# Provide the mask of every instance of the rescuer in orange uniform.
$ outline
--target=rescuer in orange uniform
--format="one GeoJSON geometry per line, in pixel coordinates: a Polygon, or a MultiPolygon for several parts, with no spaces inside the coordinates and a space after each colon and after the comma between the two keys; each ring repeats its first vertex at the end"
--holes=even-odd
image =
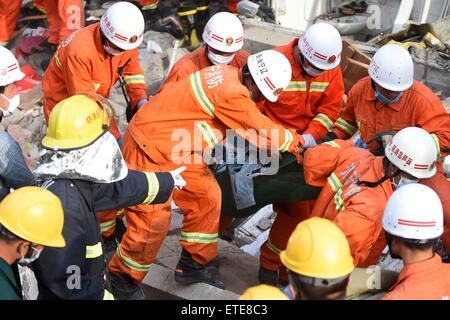
{"type": "MultiPolygon", "coordinates": [[[[84,28],[73,34],[59,46],[43,78],[44,106],[44,111],[47,122],[51,111],[56,103],[75,94],[93,92],[108,97],[113,86],[119,79],[118,68],[123,66],[123,79],[126,86],[126,90],[131,102],[131,107],[137,107],[147,102],[146,86],[143,71],[139,64],[138,53],[138,48],[143,39],[144,21],[142,14],[136,6],[127,2],[119,2],[110,7],[102,17],[100,22],[84,28]]],[[[99,212],[98,215],[107,253],[115,250],[115,237],[111,237],[115,230],[116,218],[120,218],[120,212],[110,211],[112,212],[99,212]]],[[[120,134],[114,119],[109,130],[119,140],[120,134]]]]}
{"type": "MultiPolygon", "coordinates": [[[[82,0],[34,0],[33,2],[36,8],[46,12],[49,25],[50,33],[49,42],[53,44],[57,44],[63,41],[68,35],[84,26],[84,5],[82,0]]],[[[22,0],[0,0],[0,45],[7,45],[14,30],[20,14],[20,9],[22,4],[22,0]]]]}
{"type": "Polygon", "coordinates": [[[443,232],[443,209],[438,195],[431,189],[420,184],[412,184],[399,189],[391,196],[385,209],[382,221],[388,242],[391,257],[403,259],[404,266],[401,271],[397,282],[383,298],[383,300],[448,300],[450,295],[450,265],[443,263],[441,257],[433,251],[434,245],[443,232]]]}
{"type": "Polygon", "coordinates": [[[353,257],[355,266],[364,268],[376,264],[385,245],[385,241],[382,231],[381,219],[387,202],[394,190],[399,188],[406,184],[417,183],[419,179],[428,179],[434,176],[436,172],[437,149],[433,139],[429,133],[422,129],[414,127],[407,127],[396,134],[392,140],[386,147],[386,156],[375,156],[365,149],[352,147],[354,140],[336,140],[322,144],[306,151],[303,163],[304,167],[305,181],[310,185],[323,187],[313,209],[312,216],[326,218],[336,223],[347,237],[353,257]]]}
{"type": "MultiPolygon", "coordinates": [[[[284,54],[290,62],[292,69],[292,78],[288,87],[280,96],[277,102],[265,101],[259,105],[263,113],[275,122],[287,128],[294,129],[306,139],[305,147],[314,147],[319,139],[332,129],[332,125],[339,116],[341,108],[344,91],[343,79],[339,65],[342,47],[342,40],[337,30],[328,24],[320,23],[309,27],[303,35],[298,39],[293,40],[290,44],[273,49],[284,54]]],[[[267,242],[261,247],[259,281],[270,285],[277,285],[278,280],[287,283],[287,274],[279,258],[279,252],[285,249],[290,235],[298,223],[310,217],[313,201],[299,201],[301,202],[281,203],[274,204],[274,210],[278,213],[273,225],[267,242]]]]}
{"type": "MultiPolygon", "coordinates": [[[[147,101],[146,87],[143,72],[139,64],[137,48],[143,40],[144,22],[142,15],[138,8],[131,3],[119,2],[110,7],[102,17],[100,22],[84,28],[73,34],[61,44],[51,61],[43,79],[44,105],[44,111],[47,122],[51,111],[57,102],[78,93],[93,92],[108,97],[113,86],[117,81],[119,77],[117,70],[126,64],[123,70],[123,77],[132,108],[143,104],[147,101]]],[[[120,135],[115,121],[110,130],[117,139],[120,135]]]]}
{"type": "Polygon", "coordinates": [[[199,48],[183,57],[175,63],[164,84],[183,79],[193,73],[200,70],[213,65],[227,64],[237,68],[241,68],[246,64],[249,53],[243,49],[244,36],[242,24],[238,18],[232,14],[227,12],[219,12],[209,19],[204,30],[203,39],[206,45],[199,48]]]}
{"type": "MultiPolygon", "coordinates": [[[[175,281],[182,283],[205,282],[221,288],[224,284],[207,271],[206,265],[216,257],[221,200],[220,188],[202,155],[225,138],[226,130],[231,129],[257,146],[296,154],[303,143],[303,139],[292,131],[275,124],[259,112],[254,102],[265,98],[275,101],[290,81],[291,73],[290,64],[284,56],[276,51],[268,50],[249,57],[247,65],[241,70],[225,65],[209,67],[193,74],[188,78],[169,84],[147,104],[140,108],[130,123],[126,132],[122,152],[130,168],[153,168],[156,172],[182,164],[188,168],[183,175],[187,182],[186,188],[175,192],[173,197],[175,202],[184,212],[183,228],[180,241],[183,251],[175,272],[175,281]]],[[[140,289],[137,285],[146,275],[169,229],[171,213],[170,200],[166,204],[157,206],[136,206],[126,209],[127,230],[117,251],[109,264],[109,269],[114,277],[129,277],[128,295],[133,296],[140,289]]]]}
{"type": "MultiPolygon", "coordinates": [[[[416,126],[422,128],[431,133],[438,147],[439,153],[445,155],[449,153],[450,143],[450,119],[440,99],[427,87],[413,78],[414,72],[414,63],[408,51],[401,46],[389,44],[377,51],[369,68],[369,76],[359,81],[350,91],[346,108],[342,116],[335,123],[333,132],[328,135],[328,140],[336,138],[345,139],[358,132],[361,139],[360,144],[367,143],[369,149],[376,154],[382,154],[382,148],[375,138],[381,133],[388,132],[396,132],[408,126],[416,126]]],[[[450,183],[443,174],[442,165],[438,161],[438,171],[435,177],[421,182],[434,190],[440,196],[444,209],[444,221],[450,225],[450,204],[449,197],[450,183]]],[[[446,248],[450,251],[450,229],[446,228],[444,237],[446,248]]]]}
{"type": "Polygon", "coordinates": [[[450,119],[440,99],[427,87],[418,81],[414,81],[414,63],[408,51],[402,47],[394,44],[388,44],[377,51],[369,68],[369,76],[358,81],[350,91],[348,97],[347,104],[342,116],[335,123],[332,138],[346,139],[352,136],[359,130],[362,142],[367,143],[370,150],[375,151],[378,146],[376,141],[372,141],[379,133],[392,131],[396,132],[408,126],[418,126],[432,134],[442,152],[450,147],[450,119]]]}

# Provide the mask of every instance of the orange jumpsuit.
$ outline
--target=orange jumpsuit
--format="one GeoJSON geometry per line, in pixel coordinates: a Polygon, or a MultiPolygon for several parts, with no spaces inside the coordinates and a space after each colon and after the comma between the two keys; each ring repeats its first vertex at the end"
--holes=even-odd
{"type": "MultiPolygon", "coordinates": [[[[421,127],[428,132],[434,135],[436,142],[444,151],[450,147],[450,119],[441,102],[437,96],[427,87],[418,81],[414,81],[412,88],[406,90],[400,100],[392,105],[385,106],[380,103],[375,96],[375,94],[370,77],[366,77],[357,82],[350,91],[348,97],[347,104],[342,116],[335,122],[333,131],[339,139],[346,139],[350,137],[359,129],[363,142],[368,141],[374,138],[377,134],[387,131],[392,131],[397,132],[406,127],[413,126],[421,127]]],[[[374,142],[368,145],[371,150],[377,147],[376,143],[374,142]]]]}
{"type": "MultiPolygon", "coordinates": [[[[173,193],[174,202],[185,212],[180,242],[183,248],[190,253],[193,259],[203,265],[215,258],[217,250],[218,228],[221,206],[221,192],[219,186],[204,160],[202,155],[225,138],[226,130],[230,128],[257,146],[283,151],[298,152],[299,137],[294,132],[277,125],[261,114],[251,99],[248,90],[241,82],[241,71],[228,65],[208,67],[182,80],[169,84],[137,112],[130,123],[126,132],[122,151],[129,168],[150,169],[161,171],[171,170],[182,165],[188,166],[182,175],[187,182],[187,186],[173,193]],[[246,129],[249,134],[246,138],[246,129]]],[[[128,274],[137,282],[141,281],[150,267],[169,229],[171,213],[170,200],[163,205],[143,205],[126,208],[127,230],[117,251],[109,265],[110,272],[128,274]]]]}
{"type": "MultiPolygon", "coordinates": [[[[118,56],[111,56],[105,53],[102,43],[99,24],[97,23],[82,29],[69,38],[60,45],[44,75],[42,84],[44,95],[44,112],[47,122],[51,111],[57,102],[78,93],[89,92],[95,92],[107,98],[110,93],[111,89],[118,79],[117,69],[131,59],[124,70],[124,80],[126,84],[126,89],[133,107],[142,99],[147,99],[146,86],[143,71],[139,65],[138,49],[127,51],[118,56]]],[[[98,212],[98,216],[103,236],[111,236],[115,229],[116,218],[121,218],[122,211],[98,212]]],[[[110,131],[117,139],[121,136],[114,119],[110,131]]]]}
{"type": "Polygon", "coordinates": [[[83,0],[44,0],[45,7],[49,24],[50,35],[49,42],[54,44],[58,44],[68,37],[71,33],[84,27],[85,23],[84,8],[83,0]]]}
{"type": "MultiPolygon", "coordinates": [[[[205,47],[201,47],[184,56],[179,60],[175,63],[167,78],[163,84],[166,85],[171,82],[178,81],[187,77],[194,72],[199,71],[205,68],[213,65],[208,58],[205,51],[205,47]]],[[[234,58],[229,65],[238,68],[242,68],[246,64],[249,53],[242,49],[237,52],[234,58]]]]}
{"type": "MultiPolygon", "coordinates": [[[[302,67],[293,54],[293,50],[299,39],[294,39],[290,44],[273,49],[284,54],[290,62],[292,69],[292,79],[287,89],[280,96],[276,104],[266,101],[258,105],[265,115],[275,122],[287,128],[291,128],[302,134],[310,134],[317,140],[324,136],[332,127],[333,122],[339,117],[344,93],[344,86],[341,71],[339,67],[330,71],[324,72],[321,76],[314,78],[304,76],[302,67]]],[[[269,270],[277,270],[281,268],[280,278],[287,281],[287,276],[279,258],[279,252],[285,249],[290,235],[298,223],[310,217],[311,211],[315,201],[299,201],[301,202],[282,203],[274,204],[274,210],[278,213],[271,230],[267,242],[261,247],[260,256],[260,265],[269,270]]]]}
{"type": "MultiPolygon", "coordinates": [[[[205,47],[201,47],[184,56],[179,60],[175,63],[163,85],[160,90],[160,91],[169,83],[183,79],[187,77],[194,72],[199,71],[205,68],[213,65],[210,61],[207,56],[205,47]]],[[[240,69],[247,63],[247,59],[250,54],[246,50],[240,49],[236,54],[234,58],[229,65],[240,69]]],[[[231,217],[222,215],[220,219],[220,225],[219,234],[222,234],[225,229],[230,225],[233,220],[231,217]]]]}
{"type": "Polygon", "coordinates": [[[304,168],[305,180],[309,185],[323,187],[313,209],[312,216],[329,219],[338,225],[347,237],[349,243],[355,266],[364,268],[376,264],[385,244],[381,220],[386,204],[393,191],[391,183],[389,179],[385,181],[376,187],[372,188],[356,183],[360,181],[375,182],[381,179],[384,175],[383,157],[376,157],[367,150],[353,147],[353,141],[334,140],[320,145],[305,152],[303,164],[304,168]]]}
{"type": "MultiPolygon", "coordinates": [[[[147,99],[145,82],[143,72],[140,66],[137,49],[126,51],[122,54],[117,56],[110,56],[104,51],[101,38],[99,22],[82,29],[70,37],[60,45],[43,77],[44,107],[45,118],[47,122],[51,111],[57,102],[78,93],[89,92],[94,92],[108,98],[111,89],[118,79],[117,69],[131,59],[124,70],[124,80],[126,84],[126,89],[133,107],[142,99],[147,99]]],[[[120,135],[116,123],[114,122],[111,127],[111,131],[117,139],[120,135]]]]}
{"type": "Polygon", "coordinates": [[[442,164],[438,162],[437,167],[437,174],[433,178],[421,180],[420,183],[425,185],[433,189],[438,195],[441,201],[443,207],[444,221],[444,232],[441,238],[443,242],[444,247],[450,252],[450,181],[444,176],[443,171],[442,164]]]}
{"type": "Polygon", "coordinates": [[[449,300],[450,294],[450,264],[443,263],[440,256],[436,254],[433,258],[420,262],[407,265],[401,270],[397,283],[391,288],[390,292],[383,296],[382,300],[449,300]]]}
{"type": "MultiPolygon", "coordinates": [[[[84,6],[82,0],[35,0],[34,3],[37,8],[42,11],[46,11],[49,25],[50,33],[49,42],[51,43],[58,44],[71,33],[83,27],[84,25],[84,6]]],[[[8,42],[15,28],[20,11],[22,0],[0,0],[0,45],[6,45],[8,42]]]]}
{"type": "MultiPolygon", "coordinates": [[[[376,134],[387,131],[397,132],[406,127],[413,126],[420,127],[432,134],[441,153],[447,154],[450,147],[450,118],[438,97],[427,87],[418,81],[414,81],[413,87],[406,91],[401,99],[393,105],[384,106],[376,99],[370,76],[357,82],[349,93],[347,105],[342,117],[337,120],[333,132],[341,139],[345,139],[353,135],[359,129],[363,142],[373,138],[376,134]]],[[[450,182],[443,175],[442,165],[438,165],[437,176],[420,182],[435,190],[440,197],[444,210],[444,221],[447,227],[443,237],[445,240],[446,248],[450,249],[450,182]]],[[[377,145],[374,141],[368,146],[371,150],[376,149],[377,145]]]]}

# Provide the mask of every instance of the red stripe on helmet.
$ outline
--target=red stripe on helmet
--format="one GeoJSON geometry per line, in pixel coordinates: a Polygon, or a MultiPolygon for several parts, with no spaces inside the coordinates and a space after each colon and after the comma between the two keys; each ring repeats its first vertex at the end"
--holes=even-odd
{"type": "Polygon", "coordinates": [[[241,37],[237,39],[236,38],[235,43],[237,43],[243,41],[243,37],[241,37]]]}
{"type": "Polygon", "coordinates": [[[9,66],[8,68],[8,72],[10,72],[19,68],[18,67],[16,64],[15,66],[11,68],[9,66]]]}
{"type": "Polygon", "coordinates": [[[274,90],[275,88],[275,87],[268,77],[265,77],[264,80],[271,90],[274,90]]]}
{"type": "Polygon", "coordinates": [[[222,41],[225,39],[215,34],[213,34],[210,36],[218,40],[222,41]]]}
{"type": "Polygon", "coordinates": [[[318,52],[315,52],[315,54],[321,57],[325,58],[328,57],[318,52]]]}
{"type": "Polygon", "coordinates": [[[114,36],[119,39],[122,40],[126,41],[129,39],[119,34],[115,33],[114,36]]]}
{"type": "Polygon", "coordinates": [[[417,165],[417,163],[414,167],[414,169],[423,170],[427,170],[429,166],[427,165],[417,165]]]}
{"type": "Polygon", "coordinates": [[[398,224],[401,225],[411,226],[422,227],[435,227],[436,225],[436,221],[423,222],[417,221],[412,221],[408,220],[398,219],[398,224]]]}
{"type": "Polygon", "coordinates": [[[315,52],[314,55],[316,57],[322,60],[326,60],[326,57],[315,52]]]}
{"type": "Polygon", "coordinates": [[[405,223],[400,223],[399,221],[399,225],[411,226],[416,227],[435,227],[435,224],[431,225],[421,225],[417,224],[405,223]]]}
{"type": "Polygon", "coordinates": [[[7,68],[11,68],[12,67],[17,66],[17,63],[15,63],[9,66],[7,66],[7,68]]]}

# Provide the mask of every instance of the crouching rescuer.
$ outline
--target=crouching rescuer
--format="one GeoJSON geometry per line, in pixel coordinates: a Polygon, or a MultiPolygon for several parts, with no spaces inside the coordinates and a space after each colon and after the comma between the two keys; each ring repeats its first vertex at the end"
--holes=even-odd
{"type": "Polygon", "coordinates": [[[95,212],[101,210],[111,210],[137,204],[164,203],[168,200],[174,187],[182,188],[186,182],[178,175],[184,168],[173,171],[157,173],[128,170],[116,140],[109,130],[113,114],[111,104],[104,98],[95,94],[79,94],[63,100],[57,104],[51,113],[46,134],[42,141],[43,148],[35,172],[44,188],[56,194],[61,201],[64,211],[64,221],[63,234],[67,246],[62,249],[49,248],[41,254],[41,259],[34,263],[34,270],[38,282],[39,294],[38,299],[107,299],[112,297],[106,289],[105,277],[106,271],[99,225],[95,212]]]}

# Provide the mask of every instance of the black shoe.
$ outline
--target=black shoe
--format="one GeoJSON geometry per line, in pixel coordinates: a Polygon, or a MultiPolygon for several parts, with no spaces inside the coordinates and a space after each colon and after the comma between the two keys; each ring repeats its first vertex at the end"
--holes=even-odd
{"type": "Polygon", "coordinates": [[[258,279],[261,284],[265,284],[273,286],[278,286],[278,273],[279,272],[266,269],[260,266],[258,277],[258,279]]]}
{"type": "Polygon", "coordinates": [[[133,281],[131,277],[127,275],[120,275],[114,274],[110,272],[108,277],[110,277],[109,282],[111,286],[112,293],[115,299],[122,300],[145,300],[145,294],[143,290],[135,283],[133,281]]]}
{"type": "Polygon", "coordinates": [[[190,253],[184,250],[183,251],[175,271],[175,281],[179,283],[185,284],[200,283],[205,283],[216,287],[224,290],[224,284],[219,280],[215,279],[214,275],[204,266],[198,263],[192,259],[190,253]]]}
{"type": "Polygon", "coordinates": [[[214,259],[206,264],[205,267],[210,274],[214,277],[215,277],[219,276],[220,272],[220,260],[217,258],[214,259]]]}
{"type": "Polygon", "coordinates": [[[115,235],[113,235],[109,237],[102,237],[104,256],[106,261],[109,262],[112,258],[114,254],[117,249],[117,244],[115,235]]]}

